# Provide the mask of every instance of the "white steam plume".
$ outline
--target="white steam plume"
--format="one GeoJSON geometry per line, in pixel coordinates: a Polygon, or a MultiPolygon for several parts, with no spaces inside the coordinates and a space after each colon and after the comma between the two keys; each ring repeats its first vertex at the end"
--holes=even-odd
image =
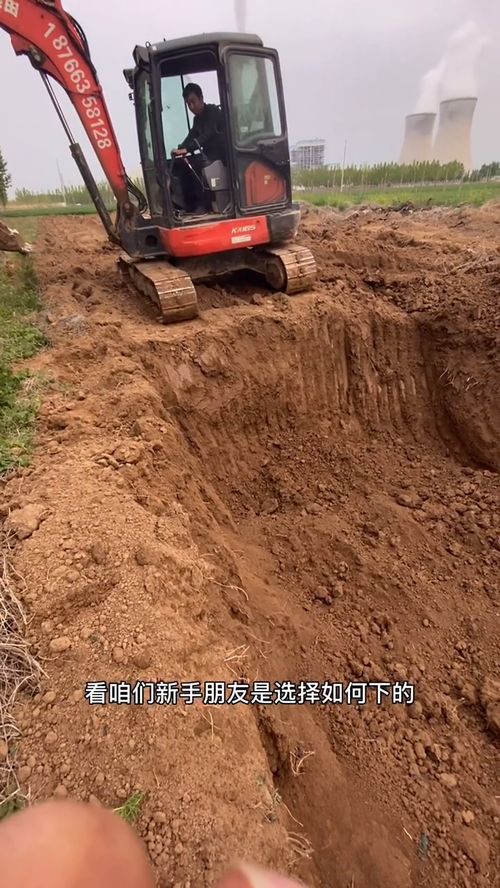
{"type": "Polygon", "coordinates": [[[441,85],[441,96],[442,100],[469,97],[477,97],[477,63],[480,51],[489,42],[475,21],[468,21],[449,38],[445,58],[445,68],[441,85]]]}
{"type": "Polygon", "coordinates": [[[422,78],[420,84],[420,94],[415,109],[415,113],[432,113],[436,112],[438,107],[440,94],[440,86],[445,67],[444,60],[435,67],[427,72],[422,78]]]}
{"type": "Polygon", "coordinates": [[[246,28],[246,13],[247,11],[246,0],[234,0],[234,8],[236,20],[237,30],[240,32],[245,32],[246,28]]]}
{"type": "Polygon", "coordinates": [[[454,98],[477,97],[477,80],[476,73],[477,63],[480,51],[489,41],[476,22],[469,20],[451,35],[447,42],[445,53],[439,64],[427,72],[421,80],[420,93],[415,109],[416,113],[436,112],[440,101],[454,98]]]}

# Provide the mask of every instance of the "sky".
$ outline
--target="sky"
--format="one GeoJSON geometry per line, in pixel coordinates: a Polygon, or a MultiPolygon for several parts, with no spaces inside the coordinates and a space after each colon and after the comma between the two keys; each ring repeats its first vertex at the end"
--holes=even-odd
{"type": "MultiPolygon", "coordinates": [[[[347,139],[347,163],[370,163],[398,160],[403,136],[405,115],[415,110],[422,76],[439,63],[450,35],[472,17],[489,38],[489,43],[481,49],[477,67],[478,101],[473,130],[473,166],[500,158],[500,3],[496,0],[311,0],[247,0],[246,31],[259,34],[266,45],[279,50],[284,83],[290,141],[318,137],[326,140],[326,162],[340,162],[347,139]]],[[[134,45],[209,31],[236,30],[233,0],[189,0],[189,4],[162,0],[123,0],[66,0],[66,7],[85,29],[128,171],[135,175],[139,166],[134,110],[122,71],[131,65],[134,45]]],[[[40,190],[59,187],[59,165],[67,185],[80,183],[79,176],[68,150],[66,138],[39,77],[26,58],[15,56],[7,34],[0,32],[0,145],[13,179],[13,187],[40,190]]],[[[99,179],[96,159],[73,109],[63,93],[62,101],[73,129],[99,179]]]]}

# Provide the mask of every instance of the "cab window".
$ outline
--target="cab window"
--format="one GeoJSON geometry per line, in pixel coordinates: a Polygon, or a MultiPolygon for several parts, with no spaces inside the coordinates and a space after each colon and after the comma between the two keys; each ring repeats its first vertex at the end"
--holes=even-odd
{"type": "Polygon", "coordinates": [[[183,98],[183,91],[186,85],[193,82],[201,87],[206,104],[220,105],[217,70],[204,70],[200,72],[184,73],[173,72],[169,69],[168,73],[162,73],[161,80],[161,108],[163,135],[166,154],[168,158],[172,151],[178,147],[186,137],[193,124],[194,119],[183,98]]]}
{"type": "Polygon", "coordinates": [[[163,132],[165,145],[165,150],[168,157],[173,149],[176,149],[185,137],[191,125],[188,116],[182,93],[185,83],[181,74],[172,76],[162,76],[161,81],[161,101],[163,132]]]}
{"type": "Polygon", "coordinates": [[[283,126],[280,110],[275,66],[272,58],[241,53],[232,53],[229,59],[229,74],[231,94],[231,110],[237,145],[250,146],[263,138],[279,137],[283,135],[283,126]]]}

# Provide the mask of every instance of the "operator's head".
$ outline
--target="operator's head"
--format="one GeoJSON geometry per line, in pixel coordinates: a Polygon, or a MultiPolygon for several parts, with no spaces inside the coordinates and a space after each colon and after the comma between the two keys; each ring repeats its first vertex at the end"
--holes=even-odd
{"type": "Polygon", "coordinates": [[[198,84],[190,83],[186,85],[183,91],[183,97],[191,113],[196,116],[196,115],[200,114],[204,107],[204,102],[202,89],[198,84]]]}

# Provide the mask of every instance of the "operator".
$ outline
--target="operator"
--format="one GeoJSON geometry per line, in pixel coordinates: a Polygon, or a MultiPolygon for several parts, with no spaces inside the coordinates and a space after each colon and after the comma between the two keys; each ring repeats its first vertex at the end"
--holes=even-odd
{"type": "MultiPolygon", "coordinates": [[[[181,157],[199,150],[202,154],[190,157],[190,162],[197,175],[201,177],[201,170],[208,162],[219,160],[226,164],[226,149],[224,133],[224,119],[222,111],[219,106],[205,103],[201,87],[194,83],[190,83],[183,89],[183,98],[188,108],[194,116],[193,124],[187,136],[179,146],[171,152],[173,157],[181,157]]],[[[187,212],[195,211],[198,205],[203,199],[203,188],[186,165],[179,169],[182,179],[187,212]]]]}

